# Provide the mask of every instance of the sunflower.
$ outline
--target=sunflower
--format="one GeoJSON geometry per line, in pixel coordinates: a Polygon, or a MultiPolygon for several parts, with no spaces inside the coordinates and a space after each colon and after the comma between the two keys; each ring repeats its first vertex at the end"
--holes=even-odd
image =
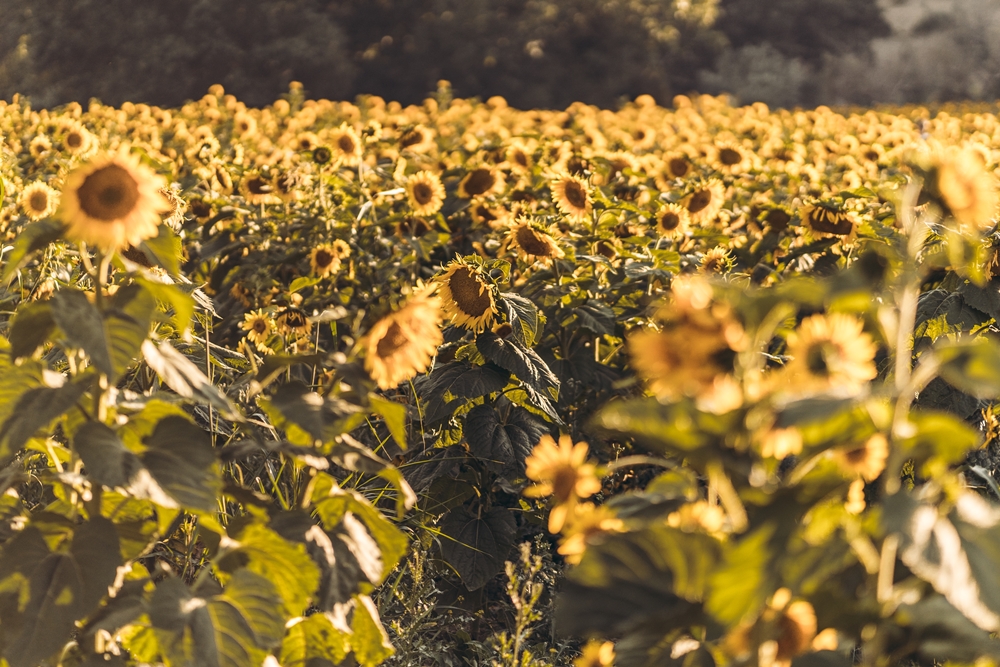
{"type": "Polygon", "coordinates": [[[938,155],[936,160],[937,188],[945,205],[962,229],[973,230],[985,230],[991,226],[997,214],[998,202],[995,179],[985,168],[984,161],[980,153],[972,149],[958,150],[953,148],[938,155]]]}
{"type": "Polygon", "coordinates": [[[692,503],[687,503],[668,515],[666,522],[668,526],[679,529],[684,532],[701,532],[722,537],[726,518],[723,510],[719,505],[711,504],[704,500],[700,500],[692,503]]]}
{"type": "Polygon", "coordinates": [[[79,155],[87,152],[94,144],[96,139],[92,134],[76,121],[73,121],[68,123],[57,132],[57,136],[62,150],[71,155],[79,155]]]}
{"type": "Polygon", "coordinates": [[[444,313],[454,323],[478,333],[490,325],[497,311],[492,287],[487,281],[479,269],[461,260],[456,260],[450,264],[444,274],[435,279],[439,284],[444,313]]]}
{"type": "Polygon", "coordinates": [[[594,465],[587,462],[589,447],[585,442],[573,443],[571,436],[563,434],[558,443],[549,435],[543,435],[526,460],[526,477],[538,483],[524,490],[524,495],[535,498],[552,496],[555,504],[549,515],[548,528],[550,533],[557,533],[561,531],[578,500],[588,498],[601,490],[601,483],[594,465]]]}
{"type": "Polygon", "coordinates": [[[681,153],[677,153],[666,158],[666,173],[671,178],[683,178],[688,175],[692,168],[692,164],[688,156],[681,153]]]}
{"type": "Polygon", "coordinates": [[[713,220],[722,208],[725,195],[725,187],[717,178],[700,182],[680,201],[688,211],[693,221],[706,222],[713,220]]]}
{"type": "Polygon", "coordinates": [[[870,336],[863,331],[863,323],[851,315],[837,313],[829,315],[819,314],[807,317],[787,339],[787,351],[791,359],[783,370],[790,386],[808,392],[841,391],[855,394],[877,375],[874,361],[876,347],[870,336]]]}
{"type": "Polygon", "coordinates": [[[163,222],[175,232],[181,229],[187,209],[187,203],[177,194],[171,188],[163,188],[159,191],[170,205],[170,209],[161,216],[163,222]]]}
{"type": "Polygon", "coordinates": [[[340,260],[345,260],[351,255],[351,247],[347,242],[341,239],[335,239],[330,245],[335,257],[340,260]]]}
{"type": "Polygon", "coordinates": [[[336,155],[341,158],[343,164],[350,166],[355,166],[360,162],[362,155],[362,142],[356,131],[345,122],[338,129],[331,133],[330,144],[336,155]]]}
{"type": "Polygon", "coordinates": [[[740,145],[730,142],[726,142],[716,147],[715,156],[713,167],[718,171],[734,175],[744,172],[750,169],[752,165],[751,159],[747,152],[740,145]]]}
{"type": "Polygon", "coordinates": [[[872,435],[864,444],[834,450],[834,456],[838,463],[849,473],[857,475],[865,481],[870,482],[875,480],[884,470],[889,451],[888,442],[884,435],[879,433],[872,435]]]}
{"type": "Polygon", "coordinates": [[[583,648],[580,656],[574,660],[574,667],[610,667],[614,662],[615,656],[614,645],[611,641],[590,640],[583,648]]]}
{"type": "Polygon", "coordinates": [[[534,227],[529,221],[521,219],[510,230],[507,237],[508,243],[519,249],[522,255],[527,259],[538,258],[546,259],[563,257],[564,253],[555,242],[551,235],[544,231],[534,227]]]}
{"type": "Polygon", "coordinates": [[[325,278],[338,271],[341,265],[341,261],[331,244],[323,244],[313,249],[310,254],[310,268],[312,274],[321,278],[325,278]]]}
{"type": "Polygon", "coordinates": [[[257,133],[257,123],[255,118],[247,111],[240,111],[235,114],[233,122],[233,132],[236,137],[246,140],[251,138],[257,133]]]}
{"type": "Polygon", "coordinates": [[[817,621],[815,611],[810,603],[802,600],[791,602],[791,592],[785,587],[775,592],[759,619],[752,624],[742,623],[726,638],[725,645],[727,652],[740,659],[748,657],[756,647],[768,660],[761,659],[761,664],[769,663],[775,667],[790,667],[793,658],[810,650],[817,631],[817,621]]]}
{"type": "Polygon", "coordinates": [[[279,312],[275,318],[276,327],[278,332],[285,335],[307,336],[310,332],[312,327],[312,323],[301,309],[293,307],[286,307],[279,312]]]}
{"type": "Polygon", "coordinates": [[[724,273],[732,267],[733,261],[727,249],[722,246],[717,246],[707,251],[700,260],[699,271],[708,274],[713,274],[724,273]]]}
{"type": "Polygon", "coordinates": [[[288,203],[296,200],[299,195],[298,188],[301,184],[302,180],[299,174],[293,171],[287,171],[283,170],[272,174],[273,193],[282,201],[288,203]]]}
{"type": "Polygon", "coordinates": [[[469,198],[503,193],[505,184],[503,175],[496,170],[488,167],[478,167],[468,172],[460,181],[457,194],[461,198],[469,198]]]}
{"type": "Polygon", "coordinates": [[[848,212],[835,209],[832,205],[816,204],[809,204],[802,207],[799,212],[801,219],[814,231],[827,234],[846,236],[851,234],[854,230],[855,226],[848,212]]]}
{"type": "Polygon", "coordinates": [[[563,214],[575,221],[582,222],[591,214],[592,204],[587,185],[583,180],[574,176],[564,176],[554,182],[551,186],[556,205],[563,214]]]}
{"type": "Polygon", "coordinates": [[[399,147],[414,153],[428,153],[435,147],[434,132],[430,129],[421,125],[418,125],[405,132],[399,137],[399,147]]]}
{"type": "Polygon", "coordinates": [[[610,533],[623,532],[625,528],[624,523],[617,517],[613,511],[604,506],[598,507],[589,502],[574,505],[572,514],[562,529],[563,533],[558,552],[565,557],[567,562],[574,565],[579,563],[589,544],[599,540],[599,538],[610,533]]]}
{"type": "Polygon", "coordinates": [[[311,157],[313,162],[318,165],[327,165],[333,158],[333,151],[328,145],[321,145],[314,148],[311,153],[311,157]]]}
{"type": "Polygon", "coordinates": [[[274,186],[271,180],[258,172],[251,172],[244,176],[240,185],[240,192],[249,205],[266,205],[279,203],[280,199],[274,194],[274,186]]]}
{"type": "Polygon", "coordinates": [[[851,514],[856,515],[861,514],[865,509],[867,505],[865,497],[865,480],[859,477],[852,482],[848,490],[847,499],[844,505],[846,511],[851,514]]]}
{"type": "Polygon", "coordinates": [[[171,205],[159,191],[166,186],[165,179],[150,170],[124,151],[99,157],[79,167],[69,174],[64,185],[57,215],[67,226],[65,237],[93,245],[107,251],[114,251],[130,245],[137,245],[146,239],[157,236],[161,213],[170,211],[171,205]]]}
{"type": "Polygon", "coordinates": [[[18,203],[26,215],[33,220],[38,220],[50,216],[57,208],[59,197],[59,193],[45,183],[39,181],[29,185],[23,189],[18,199],[18,203]]]}
{"type": "Polygon", "coordinates": [[[263,352],[270,351],[266,344],[267,340],[274,331],[274,323],[271,319],[261,308],[257,310],[249,312],[244,315],[244,320],[240,326],[246,333],[247,339],[254,343],[258,350],[263,352]]]}
{"type": "Polygon", "coordinates": [[[51,141],[47,135],[39,134],[32,139],[29,143],[29,152],[31,156],[37,160],[42,157],[51,150],[52,146],[51,141]]]}
{"type": "Polygon", "coordinates": [[[417,216],[429,216],[438,212],[444,203],[445,190],[438,176],[425,169],[410,176],[406,184],[406,194],[413,214],[417,216]]]}
{"type": "Polygon", "coordinates": [[[685,207],[675,203],[667,203],[656,215],[656,228],[661,235],[675,238],[685,236],[689,230],[690,220],[690,216],[688,211],[685,207]]]}
{"type": "Polygon", "coordinates": [[[381,319],[375,324],[364,339],[365,357],[365,369],[381,389],[388,390],[426,370],[443,341],[440,325],[441,319],[441,300],[432,295],[432,290],[425,290],[409,298],[405,306],[381,319]]]}

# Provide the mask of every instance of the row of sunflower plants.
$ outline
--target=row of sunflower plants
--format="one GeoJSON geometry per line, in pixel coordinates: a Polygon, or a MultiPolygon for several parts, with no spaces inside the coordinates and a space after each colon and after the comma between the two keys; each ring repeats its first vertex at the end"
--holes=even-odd
{"type": "Polygon", "coordinates": [[[156,664],[228,667],[268,664],[338,664],[349,658],[360,665],[377,665],[393,651],[370,595],[406,552],[407,538],[358,488],[344,487],[332,473],[379,475],[387,482],[380,491],[401,513],[414,504],[414,494],[397,469],[347,434],[350,422],[380,408],[377,397],[327,398],[290,383],[260,403],[275,419],[261,419],[257,403],[238,404],[212,377],[215,359],[207,329],[193,325],[212,310],[211,301],[180,272],[181,241],[162,219],[173,211],[165,179],[124,150],[96,155],[74,167],[66,176],[56,214],[27,226],[7,250],[1,278],[18,297],[26,291],[18,270],[38,255],[61,265],[63,283],[46,299],[21,299],[0,342],[0,456],[6,462],[0,479],[4,532],[0,558],[0,654],[7,666],[156,664]],[[273,469],[277,451],[291,483],[277,484],[283,472],[273,469]],[[262,454],[270,487],[253,471],[262,454]]]}
{"type": "Polygon", "coordinates": [[[571,566],[557,600],[556,623],[561,632],[593,638],[584,651],[594,665],[821,665],[974,664],[1000,659],[1000,579],[1000,488],[981,466],[960,465],[984,438],[967,419],[967,403],[987,404],[1000,396],[1000,349],[991,320],[966,303],[940,308],[939,281],[969,280],[962,292],[996,295],[983,271],[981,250],[995,231],[994,179],[972,155],[947,150],[936,161],[915,157],[907,183],[895,199],[893,225],[860,245],[855,263],[823,280],[800,278],[772,288],[751,288],[695,277],[680,277],[648,323],[627,337],[628,353],[646,391],[607,403],[590,421],[592,434],[632,444],[639,455],[604,466],[590,458],[588,445],[568,437],[540,442],[527,460],[528,496],[552,497],[548,525],[571,566]],[[663,471],[643,488],[594,503],[604,474],[638,460],[655,465],[663,471]],[[950,386],[956,396],[945,409],[926,406],[948,391],[926,392],[935,382],[950,386]],[[956,198],[952,184],[957,175],[968,198],[956,198]]]}

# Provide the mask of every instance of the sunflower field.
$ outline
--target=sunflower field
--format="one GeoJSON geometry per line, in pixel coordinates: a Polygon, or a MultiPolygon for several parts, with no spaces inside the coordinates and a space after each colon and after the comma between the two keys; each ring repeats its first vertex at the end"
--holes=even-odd
{"type": "Polygon", "coordinates": [[[1000,425],[1000,234],[997,230],[1000,125],[994,105],[863,110],[734,108],[721,98],[677,96],[669,109],[644,96],[614,112],[577,103],[562,111],[514,111],[503,99],[457,100],[445,82],[419,107],[362,96],[355,103],[305,99],[300,85],[266,108],[249,108],[219,87],[180,108],[72,104],[35,111],[24,98],[0,104],[0,348],[0,666],[321,667],[325,665],[787,667],[994,664],[1000,657],[1000,425]]]}

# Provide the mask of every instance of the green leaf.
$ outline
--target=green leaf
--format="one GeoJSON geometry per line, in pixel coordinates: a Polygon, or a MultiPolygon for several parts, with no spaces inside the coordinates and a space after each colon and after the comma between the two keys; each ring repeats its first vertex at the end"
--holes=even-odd
{"type": "Polygon", "coordinates": [[[139,457],[144,466],[155,481],[180,507],[207,512],[216,511],[217,499],[222,486],[215,463],[215,455],[208,433],[182,417],[169,416],[160,421],[151,435],[144,440],[147,450],[139,457]]]}
{"type": "Polygon", "coordinates": [[[549,432],[544,425],[532,418],[526,410],[511,405],[507,412],[507,418],[503,421],[492,403],[488,402],[472,408],[466,416],[463,429],[469,448],[470,453],[486,463],[487,467],[495,472],[512,477],[524,474],[525,460],[542,436],[549,432]]]}
{"type": "Polygon", "coordinates": [[[240,413],[233,403],[219,390],[195,364],[165,341],[155,344],[149,339],[142,342],[141,350],[143,357],[149,367],[153,369],[164,383],[182,397],[192,400],[198,400],[214,407],[225,417],[232,420],[242,420],[240,413]]]}
{"type": "Polygon", "coordinates": [[[924,477],[932,477],[950,473],[950,466],[964,460],[968,452],[980,446],[982,439],[981,434],[961,420],[947,413],[930,411],[920,411],[910,414],[909,419],[915,428],[909,436],[900,440],[899,444],[916,466],[920,466],[919,474],[924,477]]]}
{"type": "Polygon", "coordinates": [[[293,280],[288,289],[289,294],[295,293],[301,290],[316,285],[324,279],[318,276],[302,276],[293,280]]]}
{"type": "Polygon", "coordinates": [[[305,667],[312,660],[325,660],[334,665],[340,665],[350,651],[350,629],[339,627],[331,613],[317,613],[308,617],[296,619],[289,627],[282,645],[279,661],[282,667],[305,667]]]}
{"type": "Polygon", "coordinates": [[[384,572],[390,572],[405,554],[408,546],[406,535],[399,530],[362,496],[356,492],[333,487],[331,495],[318,501],[315,506],[316,513],[328,531],[333,531],[340,523],[347,512],[352,512],[363,521],[369,532],[376,541],[381,552],[384,572]]]}
{"type": "Polygon", "coordinates": [[[156,300],[168,307],[173,309],[173,324],[178,333],[183,334],[188,329],[195,310],[195,299],[176,285],[157,282],[140,276],[135,278],[136,282],[153,295],[156,300]]]}
{"type": "Polygon", "coordinates": [[[347,418],[356,415],[363,416],[363,408],[338,398],[325,398],[310,390],[301,383],[294,382],[280,385],[268,403],[277,410],[277,414],[269,414],[279,428],[286,428],[286,420],[297,426],[311,438],[313,442],[305,442],[297,444],[312,444],[316,441],[327,442],[341,434],[338,424],[347,418]]]}
{"type": "Polygon", "coordinates": [[[0,458],[4,458],[13,452],[21,449],[36,432],[47,425],[73,407],[84,393],[91,382],[91,377],[83,377],[74,382],[69,382],[60,387],[37,387],[24,392],[13,407],[10,414],[0,427],[0,458]]]}
{"type": "Polygon", "coordinates": [[[382,624],[373,601],[366,595],[360,595],[356,598],[356,603],[352,620],[352,628],[353,636],[351,642],[355,659],[363,667],[374,667],[391,656],[395,652],[382,624]]]}
{"type": "Polygon", "coordinates": [[[100,311],[93,305],[82,291],[67,288],[58,291],[52,298],[52,313],[55,323],[72,346],[83,350],[90,358],[94,366],[102,373],[110,377],[116,375],[112,360],[112,353],[105,328],[104,320],[100,311]]]}
{"type": "Polygon", "coordinates": [[[4,649],[3,654],[10,667],[34,667],[60,652],[75,629],[75,621],[83,615],[84,609],[82,605],[83,587],[78,566],[70,554],[52,553],[45,557],[31,575],[29,585],[30,597],[20,616],[22,620],[20,631],[4,649]]]}
{"type": "Polygon", "coordinates": [[[709,595],[706,601],[706,610],[729,627],[735,626],[747,615],[757,611],[773,591],[769,589],[769,566],[773,557],[770,544],[775,531],[772,525],[765,525],[742,537],[737,543],[726,545],[721,566],[712,574],[709,595]]]}
{"type": "Polygon", "coordinates": [[[405,405],[382,397],[373,393],[368,396],[372,410],[383,418],[391,436],[398,446],[405,451],[407,448],[406,433],[407,410],[405,405]]]}
{"type": "Polygon", "coordinates": [[[442,556],[456,571],[469,591],[481,588],[501,570],[516,537],[516,523],[510,510],[502,507],[495,507],[478,515],[473,514],[465,507],[450,511],[440,525],[440,541],[442,556]]]}
{"type": "Polygon", "coordinates": [[[222,592],[208,597],[197,596],[178,578],[169,577],[159,582],[152,596],[149,613],[150,620],[157,633],[157,639],[162,653],[178,664],[195,664],[201,667],[243,667],[262,664],[268,650],[279,644],[284,633],[283,618],[279,612],[281,600],[273,584],[267,579],[241,568],[235,572],[222,592]]]}
{"type": "Polygon", "coordinates": [[[513,339],[504,339],[493,333],[488,331],[478,335],[476,339],[476,347],[485,358],[513,374],[521,381],[532,386],[536,391],[543,392],[550,388],[558,390],[559,386],[559,381],[541,358],[532,349],[525,347],[513,339]]]}
{"type": "Polygon", "coordinates": [[[73,447],[83,461],[87,476],[96,483],[110,487],[127,487],[142,466],[139,458],[125,447],[114,431],[103,423],[95,422],[86,422],[77,431],[73,440],[73,447]]]}
{"type": "Polygon", "coordinates": [[[78,566],[81,578],[81,591],[80,604],[82,615],[89,615],[108,594],[109,587],[115,582],[118,568],[122,563],[119,539],[114,523],[102,516],[95,516],[75,528],[70,548],[70,553],[78,566]]]}
{"type": "Polygon", "coordinates": [[[10,326],[9,333],[10,351],[11,357],[15,360],[32,355],[36,350],[47,342],[56,325],[52,315],[51,304],[46,301],[23,303],[19,306],[10,326]]]}
{"type": "Polygon", "coordinates": [[[166,270],[169,275],[175,278],[180,275],[180,258],[182,254],[182,241],[166,224],[160,224],[158,228],[158,236],[143,240],[139,248],[152,264],[159,266],[166,270]]]}
{"type": "Polygon", "coordinates": [[[934,352],[940,364],[939,373],[942,378],[956,388],[977,398],[986,399],[1000,397],[1000,344],[985,338],[938,346],[934,352]]]}
{"type": "Polygon", "coordinates": [[[295,617],[304,613],[319,583],[320,571],[307,552],[304,544],[289,542],[267,527],[252,523],[236,536],[239,544],[218,563],[224,570],[227,563],[244,564],[246,569],[270,580],[282,598],[286,617],[295,617]]]}
{"type": "Polygon", "coordinates": [[[34,252],[44,248],[61,237],[66,227],[59,221],[52,219],[45,219],[28,225],[18,234],[13,244],[13,248],[4,258],[3,268],[0,274],[0,283],[7,284],[18,269],[23,267],[34,252]]]}
{"type": "Polygon", "coordinates": [[[515,338],[524,345],[533,346],[537,340],[543,319],[537,307],[531,300],[513,293],[500,293],[499,304],[506,307],[509,322],[512,327],[515,338]]]}

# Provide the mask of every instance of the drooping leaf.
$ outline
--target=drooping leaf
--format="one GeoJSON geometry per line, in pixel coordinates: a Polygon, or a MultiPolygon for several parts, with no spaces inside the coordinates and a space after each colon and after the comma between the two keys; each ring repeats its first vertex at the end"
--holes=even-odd
{"type": "Polygon", "coordinates": [[[65,229],[65,225],[55,219],[50,218],[28,224],[18,235],[14,242],[12,250],[5,255],[3,262],[3,269],[0,273],[0,283],[7,284],[17,271],[25,265],[32,254],[44,248],[61,237],[65,229]]]}
{"type": "Polygon", "coordinates": [[[513,329],[513,335],[522,345],[529,346],[534,345],[538,337],[543,319],[536,305],[530,300],[522,296],[512,293],[501,293],[497,303],[506,308],[509,323],[513,329]]]}
{"type": "Polygon", "coordinates": [[[524,346],[513,339],[505,339],[491,332],[483,332],[476,337],[476,346],[486,359],[511,372],[521,381],[530,385],[538,391],[543,391],[549,388],[558,389],[559,381],[541,358],[530,348],[524,346]]]}
{"type": "Polygon", "coordinates": [[[95,516],[75,528],[70,548],[70,553],[78,566],[81,578],[81,595],[79,603],[82,615],[90,614],[108,594],[108,588],[115,582],[118,568],[122,563],[118,534],[114,524],[103,516],[95,516]]]}
{"type": "Polygon", "coordinates": [[[466,506],[450,511],[440,525],[440,541],[442,556],[453,567],[469,590],[479,589],[501,570],[516,537],[516,523],[509,509],[496,507],[478,516],[469,512],[466,506]]]}
{"type": "Polygon", "coordinates": [[[182,252],[182,241],[165,223],[158,226],[158,236],[146,239],[138,247],[151,263],[166,270],[169,275],[176,278],[180,275],[180,259],[182,252]]]}
{"type": "Polygon", "coordinates": [[[215,464],[215,455],[207,433],[183,417],[169,416],[160,421],[151,435],[144,440],[147,448],[140,456],[141,462],[155,481],[180,507],[207,512],[215,511],[216,499],[221,489],[221,482],[215,464]]]}
{"type": "Polygon", "coordinates": [[[112,359],[112,353],[101,312],[93,305],[82,291],[74,289],[62,289],[52,296],[52,315],[56,324],[71,345],[84,351],[89,357],[94,366],[102,373],[110,377],[114,377],[115,371],[112,359]]]}
{"type": "Polygon", "coordinates": [[[24,392],[13,407],[10,414],[0,427],[0,458],[6,457],[9,453],[19,450],[41,428],[47,425],[73,407],[84,393],[90,383],[90,378],[84,377],[73,382],[69,382],[59,387],[37,387],[24,392]]]}
{"type": "Polygon", "coordinates": [[[400,403],[386,399],[376,394],[370,394],[369,399],[373,411],[380,415],[384,420],[391,436],[398,446],[405,451],[407,447],[406,436],[406,427],[407,413],[406,406],[400,403]]]}
{"type": "Polygon", "coordinates": [[[83,461],[87,476],[99,484],[111,487],[127,487],[142,465],[138,457],[126,448],[113,430],[104,424],[97,422],[86,422],[77,430],[73,442],[73,447],[83,461]]]}
{"type": "Polygon", "coordinates": [[[368,595],[360,595],[356,598],[356,604],[351,624],[353,635],[351,643],[355,660],[363,667],[374,667],[394,654],[394,649],[382,624],[374,603],[368,595]]]}
{"type": "Polygon", "coordinates": [[[10,353],[14,360],[30,356],[48,340],[56,325],[52,315],[51,304],[45,300],[41,302],[31,302],[20,305],[11,323],[9,331],[10,353]]]}
{"type": "Polygon", "coordinates": [[[234,405],[207,377],[195,364],[165,341],[155,344],[149,339],[142,342],[141,348],[144,360],[158,375],[165,384],[182,397],[190,399],[196,399],[214,407],[229,419],[241,420],[240,413],[234,405]]]}
{"type": "Polygon", "coordinates": [[[446,364],[438,368],[420,384],[420,393],[429,403],[427,410],[427,419],[434,421],[446,416],[441,409],[445,404],[445,393],[461,399],[475,398],[499,391],[505,387],[510,376],[510,372],[491,363],[478,366],[459,361],[446,364]]]}
{"type": "MultiPolygon", "coordinates": [[[[317,613],[304,618],[297,619],[289,627],[282,645],[279,661],[282,667],[303,667],[317,663],[312,661],[327,661],[331,666],[341,664],[350,651],[350,629],[338,628],[332,619],[332,615],[327,613],[317,613]]],[[[318,667],[328,667],[320,662],[318,667]]]]}

